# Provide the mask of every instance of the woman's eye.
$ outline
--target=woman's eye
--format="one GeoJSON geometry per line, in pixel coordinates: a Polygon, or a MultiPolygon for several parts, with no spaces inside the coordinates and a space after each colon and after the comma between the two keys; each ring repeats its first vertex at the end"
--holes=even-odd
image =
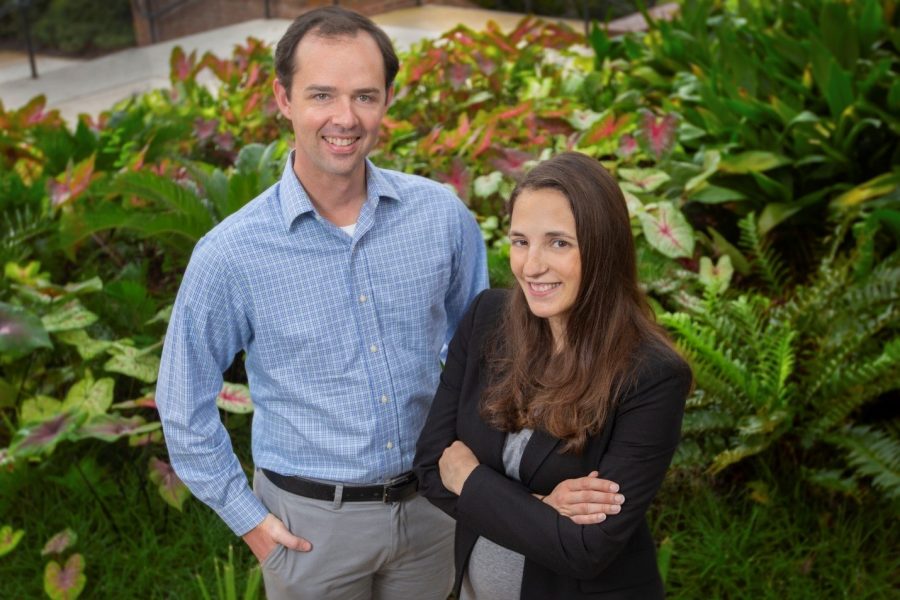
{"type": "Polygon", "coordinates": [[[560,240],[559,239],[551,241],[551,246],[555,248],[561,248],[566,247],[570,244],[564,240],[560,240]]]}
{"type": "Polygon", "coordinates": [[[522,247],[527,246],[527,244],[526,240],[520,239],[512,239],[511,242],[510,242],[512,246],[517,246],[522,247]]]}

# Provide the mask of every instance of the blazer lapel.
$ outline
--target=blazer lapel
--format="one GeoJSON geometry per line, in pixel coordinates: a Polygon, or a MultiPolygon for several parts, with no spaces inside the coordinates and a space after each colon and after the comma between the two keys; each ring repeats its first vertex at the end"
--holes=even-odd
{"type": "Polygon", "coordinates": [[[526,485],[530,485],[533,478],[541,465],[555,448],[560,441],[556,438],[541,430],[535,430],[532,435],[523,453],[519,468],[520,481],[526,485]]]}

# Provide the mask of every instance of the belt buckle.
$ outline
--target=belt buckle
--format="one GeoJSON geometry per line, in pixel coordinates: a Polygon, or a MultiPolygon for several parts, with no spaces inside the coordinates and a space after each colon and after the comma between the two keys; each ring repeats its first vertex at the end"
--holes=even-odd
{"type": "Polygon", "coordinates": [[[410,473],[406,473],[387,482],[383,488],[383,493],[382,502],[385,503],[396,501],[391,498],[391,491],[400,490],[411,483],[413,479],[413,475],[410,473]]]}

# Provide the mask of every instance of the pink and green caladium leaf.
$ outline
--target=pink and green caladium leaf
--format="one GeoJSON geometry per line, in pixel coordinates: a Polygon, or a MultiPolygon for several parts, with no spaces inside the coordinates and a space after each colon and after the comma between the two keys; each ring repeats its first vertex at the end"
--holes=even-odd
{"type": "Polygon", "coordinates": [[[622,180],[620,183],[621,189],[634,193],[648,193],[656,190],[671,179],[667,173],[658,169],[619,169],[618,174],[622,180]]]}
{"type": "Polygon", "coordinates": [[[92,375],[88,372],[85,377],[74,384],[70,389],[63,403],[62,410],[72,410],[77,411],[89,417],[106,413],[113,401],[114,380],[110,378],[102,378],[98,380],[94,380],[92,375]]]}
{"type": "Polygon", "coordinates": [[[158,488],[159,493],[166,503],[181,511],[184,503],[191,495],[188,489],[177,475],[171,465],[155,457],[151,457],[149,464],[149,478],[158,488]]]}
{"type": "Polygon", "coordinates": [[[45,329],[50,332],[55,332],[82,329],[89,326],[98,320],[97,315],[88,310],[77,299],[73,299],[58,307],[42,318],[42,323],[45,329]]]}
{"type": "Polygon", "coordinates": [[[141,447],[156,444],[161,444],[163,441],[163,437],[161,429],[158,429],[147,433],[136,434],[129,437],[128,444],[131,447],[141,447]]]}
{"type": "Polygon", "coordinates": [[[591,128],[603,118],[603,114],[590,110],[579,110],[577,109],[572,111],[567,120],[572,127],[578,131],[585,131],[591,128]]]}
{"type": "Polygon", "coordinates": [[[689,257],[693,254],[695,239],[693,230],[681,212],[671,202],[659,202],[653,212],[647,211],[638,214],[644,234],[651,245],[657,250],[670,258],[689,257]]]}
{"type": "Polygon", "coordinates": [[[19,423],[25,425],[32,423],[41,422],[59,414],[62,410],[62,402],[54,398],[47,396],[40,395],[24,401],[21,406],[19,416],[19,423]]]}
{"type": "Polygon", "coordinates": [[[246,385],[236,384],[225,382],[216,399],[216,405],[221,409],[227,412],[242,414],[253,412],[253,405],[249,389],[246,385]]]}
{"type": "Polygon", "coordinates": [[[725,173],[732,174],[746,174],[766,171],[791,163],[790,159],[784,156],[771,152],[754,150],[741,153],[735,155],[727,156],[720,161],[719,166],[719,170],[725,173]]]}
{"type": "Polygon", "coordinates": [[[12,552],[21,540],[24,535],[24,530],[15,530],[10,526],[6,525],[0,528],[0,557],[12,552]]]}
{"type": "Polygon", "coordinates": [[[146,394],[138,398],[113,404],[111,408],[119,410],[120,409],[149,408],[156,409],[157,407],[155,400],[155,391],[146,394]]]}
{"type": "Polygon", "coordinates": [[[705,256],[700,258],[699,278],[700,282],[709,290],[717,292],[725,291],[729,287],[734,271],[730,257],[726,254],[721,256],[715,265],[710,258],[705,256]]]}
{"type": "Polygon", "coordinates": [[[58,555],[63,553],[77,541],[77,534],[71,528],[67,528],[56,534],[48,540],[41,552],[41,556],[45,556],[50,554],[54,554],[58,555]]]}
{"type": "Polygon", "coordinates": [[[156,348],[139,349],[124,343],[114,343],[108,350],[112,356],[104,365],[105,370],[126,375],[147,383],[154,383],[157,378],[161,359],[156,354],[156,348]]]}
{"type": "Polygon", "coordinates": [[[75,430],[80,423],[81,417],[68,412],[64,412],[39,423],[20,429],[16,434],[9,449],[10,453],[14,458],[31,457],[52,453],[58,443],[67,439],[71,439],[75,430]]]}
{"type": "Polygon", "coordinates": [[[139,416],[126,417],[116,414],[102,414],[92,418],[78,430],[77,435],[81,438],[93,438],[108,442],[116,441],[121,437],[150,432],[159,429],[161,425],[160,421],[147,423],[145,419],[139,416]]]}
{"type": "Polygon", "coordinates": [[[68,345],[74,346],[79,355],[86,360],[90,360],[102,354],[108,350],[113,342],[102,340],[97,340],[90,337],[87,332],[82,329],[74,329],[76,330],[61,331],[55,334],[56,339],[68,345]]]}
{"type": "Polygon", "coordinates": [[[44,590],[52,600],[73,600],[81,594],[86,584],[86,577],[84,573],[84,560],[81,554],[73,554],[66,562],[63,568],[55,561],[49,562],[45,568],[44,577],[44,590]]]}
{"type": "Polygon", "coordinates": [[[37,348],[52,348],[52,344],[45,328],[38,317],[19,307],[0,302],[0,353],[7,353],[14,357],[22,356],[37,348]]]}
{"type": "Polygon", "coordinates": [[[638,129],[635,136],[647,153],[651,155],[658,161],[670,153],[675,146],[678,120],[677,115],[671,113],[660,118],[648,110],[643,110],[641,114],[638,129]]]}
{"type": "Polygon", "coordinates": [[[80,196],[99,175],[94,173],[94,154],[74,166],[70,163],[65,171],[55,178],[49,181],[49,192],[53,208],[58,208],[73,201],[80,196]]]}

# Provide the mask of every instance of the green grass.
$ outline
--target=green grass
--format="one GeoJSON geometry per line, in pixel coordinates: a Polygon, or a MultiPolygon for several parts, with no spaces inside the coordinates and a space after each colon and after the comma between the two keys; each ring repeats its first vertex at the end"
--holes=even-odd
{"type": "MultiPolygon", "coordinates": [[[[867,496],[858,501],[813,492],[791,472],[764,472],[753,477],[779,484],[750,485],[733,474],[715,481],[701,476],[669,480],[651,509],[650,520],[656,539],[669,538],[672,552],[666,580],[670,599],[766,598],[837,598],[872,599],[897,597],[900,589],[900,521],[895,508],[867,496]]],[[[215,599],[215,559],[227,560],[229,544],[235,548],[233,561],[239,595],[255,559],[243,543],[233,536],[213,512],[192,498],[180,513],[164,503],[144,477],[148,457],[139,450],[99,443],[60,446],[49,461],[0,474],[0,526],[7,524],[27,532],[18,547],[0,560],[0,598],[43,598],[42,572],[49,559],[39,556],[44,543],[56,532],[70,526],[79,536],[73,549],[85,557],[87,582],[82,598],[203,598],[194,576],[199,573],[215,599]],[[81,455],[77,468],[66,450],[81,455]],[[106,515],[97,495],[112,516],[115,526],[106,515]]]]}
{"type": "Polygon", "coordinates": [[[735,598],[849,598],[858,599],[897,598],[900,587],[899,519],[895,509],[872,498],[863,502],[823,495],[810,495],[810,490],[789,475],[781,475],[781,486],[749,485],[716,486],[705,478],[667,483],[651,510],[651,526],[657,539],[670,538],[672,552],[666,585],[669,598],[702,599],[735,598]]]}
{"type": "MultiPolygon", "coordinates": [[[[195,499],[189,500],[181,513],[165,504],[141,474],[146,470],[146,458],[139,460],[126,448],[109,446],[93,448],[89,453],[79,444],[80,469],[112,515],[115,525],[110,522],[90,488],[72,464],[60,467],[57,454],[51,461],[0,475],[0,525],[8,524],[25,531],[25,536],[14,551],[0,559],[0,598],[37,599],[43,597],[43,569],[49,558],[39,556],[43,545],[54,534],[69,526],[79,535],[73,550],[85,556],[87,583],[82,598],[168,598],[189,599],[202,597],[194,575],[200,573],[210,591],[215,589],[215,558],[226,559],[229,545],[234,545],[234,563],[240,591],[249,568],[256,563],[248,548],[233,535],[214,513],[195,499]],[[110,464],[99,463],[99,454],[108,461],[113,451],[125,454],[110,464]]],[[[75,447],[62,445],[56,453],[75,447]]]]}

